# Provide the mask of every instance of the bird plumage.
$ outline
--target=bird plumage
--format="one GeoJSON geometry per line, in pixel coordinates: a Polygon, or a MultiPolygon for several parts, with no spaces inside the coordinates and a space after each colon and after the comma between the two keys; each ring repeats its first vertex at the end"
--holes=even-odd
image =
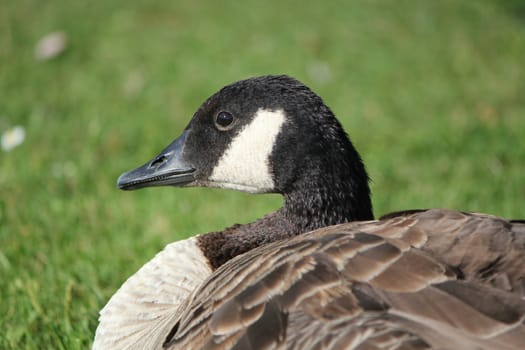
{"type": "Polygon", "coordinates": [[[522,261],[525,256],[525,225],[506,221],[492,216],[435,209],[377,221],[348,223],[324,228],[284,241],[280,241],[255,249],[224,264],[194,293],[194,298],[183,308],[165,347],[171,349],[200,348],[209,349],[342,349],[522,349],[525,343],[525,304],[524,300],[525,272],[522,261]]]}
{"type": "Polygon", "coordinates": [[[284,195],[283,208],[254,222],[172,243],[124,283],[102,311],[93,349],[383,349],[387,350],[454,349],[470,350],[491,349],[516,350],[525,348],[525,223],[506,220],[489,215],[437,209],[408,211],[390,214],[378,220],[373,220],[367,173],[359,155],[334,115],[318,96],[298,81],[286,76],[266,76],[244,80],[225,87],[205,101],[195,114],[183,134],[151,161],[119,177],[118,187],[128,189],[164,185],[222,187],[258,193],[275,192],[284,195]]]}

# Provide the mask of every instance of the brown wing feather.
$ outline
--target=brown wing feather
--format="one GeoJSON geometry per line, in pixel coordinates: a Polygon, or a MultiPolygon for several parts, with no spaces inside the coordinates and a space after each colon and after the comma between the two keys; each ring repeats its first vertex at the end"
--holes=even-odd
{"type": "Polygon", "coordinates": [[[469,214],[443,210],[430,210],[409,213],[374,222],[352,223],[329,227],[286,241],[270,244],[242,255],[223,265],[196,293],[181,314],[175,317],[176,329],[165,345],[171,349],[412,349],[525,349],[525,302],[523,298],[525,287],[525,225],[479,214],[469,214]]]}

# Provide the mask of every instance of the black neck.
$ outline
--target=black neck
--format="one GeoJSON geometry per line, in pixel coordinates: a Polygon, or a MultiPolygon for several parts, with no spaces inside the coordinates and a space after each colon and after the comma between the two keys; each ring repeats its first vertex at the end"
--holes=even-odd
{"type": "Polygon", "coordinates": [[[331,187],[323,186],[318,183],[308,190],[305,187],[284,195],[284,204],[281,209],[254,222],[242,225],[235,225],[221,232],[214,232],[198,237],[199,245],[209,260],[213,268],[217,268],[227,261],[236,256],[262,245],[281,240],[323,227],[358,220],[369,220],[373,218],[367,181],[365,176],[365,185],[356,187],[363,192],[356,191],[348,182],[333,182],[331,187]]]}
{"type": "Polygon", "coordinates": [[[349,184],[332,179],[332,183],[331,188],[317,184],[308,189],[301,189],[284,195],[284,205],[282,209],[283,213],[288,220],[295,223],[301,232],[311,231],[319,228],[352,221],[369,220],[373,219],[372,208],[367,183],[363,189],[363,193],[356,192],[349,184]]]}

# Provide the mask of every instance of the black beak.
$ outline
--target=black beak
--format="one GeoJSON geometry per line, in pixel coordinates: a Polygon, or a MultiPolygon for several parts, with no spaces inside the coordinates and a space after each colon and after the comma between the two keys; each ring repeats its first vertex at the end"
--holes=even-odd
{"type": "Polygon", "coordinates": [[[185,130],[180,137],[175,140],[158,155],[154,159],[140,167],[122,174],[117,181],[117,187],[123,190],[133,190],[146,187],[171,185],[176,186],[182,186],[192,182],[194,179],[195,170],[191,164],[184,160],[183,155],[185,144],[189,131],[185,130]]]}

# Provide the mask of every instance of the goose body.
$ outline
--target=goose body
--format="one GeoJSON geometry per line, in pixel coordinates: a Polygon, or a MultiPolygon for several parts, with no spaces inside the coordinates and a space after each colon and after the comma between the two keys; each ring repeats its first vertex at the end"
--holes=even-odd
{"type": "Polygon", "coordinates": [[[488,215],[437,209],[400,212],[373,221],[367,174],[360,158],[338,121],[318,96],[298,81],[285,76],[265,76],[241,81],[225,87],[202,104],[181,136],[151,161],[119,177],[118,187],[128,189],[163,185],[220,187],[256,193],[277,192],[284,196],[283,208],[250,224],[235,225],[222,231],[199,235],[169,245],[123,284],[101,312],[93,349],[473,349],[525,349],[525,224],[488,215]]]}

